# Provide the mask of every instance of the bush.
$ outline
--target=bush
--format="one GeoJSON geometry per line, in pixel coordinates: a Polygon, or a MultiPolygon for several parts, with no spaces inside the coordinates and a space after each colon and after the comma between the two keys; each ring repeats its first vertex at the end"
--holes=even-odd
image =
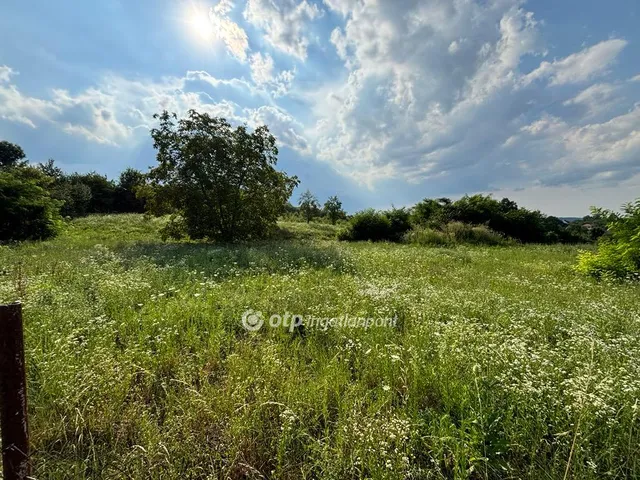
{"type": "Polygon", "coordinates": [[[408,210],[404,208],[393,208],[390,210],[383,213],[389,220],[390,224],[389,237],[388,239],[395,242],[401,241],[406,232],[411,229],[410,214],[408,210]]]}
{"type": "Polygon", "coordinates": [[[0,170],[0,241],[40,240],[55,236],[59,231],[62,223],[59,211],[62,202],[52,199],[47,189],[47,185],[50,179],[35,168],[27,167],[17,167],[0,170]]]}
{"type": "Polygon", "coordinates": [[[179,215],[173,214],[165,225],[165,226],[160,229],[160,236],[163,241],[170,239],[175,240],[180,240],[188,238],[187,230],[187,226],[183,217],[179,215]]]}
{"type": "Polygon", "coordinates": [[[443,246],[461,244],[488,245],[504,245],[510,243],[505,237],[485,226],[474,226],[460,222],[451,222],[438,229],[423,227],[417,227],[407,233],[404,237],[404,242],[422,245],[443,246]]]}
{"type": "Polygon", "coordinates": [[[482,195],[465,196],[456,201],[452,201],[446,198],[435,199],[426,199],[414,206],[411,213],[411,217],[413,224],[431,228],[443,229],[446,224],[454,221],[465,224],[481,226],[485,225],[493,231],[525,243],[575,243],[584,241],[582,236],[575,235],[573,231],[567,228],[567,224],[558,218],[546,216],[540,212],[518,207],[516,203],[506,197],[499,201],[488,196],[482,195]]]}
{"type": "Polygon", "coordinates": [[[382,212],[379,212],[373,209],[368,209],[357,213],[353,216],[346,228],[340,232],[338,236],[339,240],[354,241],[383,241],[392,239],[392,225],[389,217],[382,212]]]}
{"type": "Polygon", "coordinates": [[[608,225],[608,234],[600,238],[596,252],[582,252],[579,256],[576,269],[580,272],[599,278],[604,277],[627,278],[640,279],[640,198],[633,203],[624,206],[622,215],[618,216],[609,213],[614,220],[608,225]]]}

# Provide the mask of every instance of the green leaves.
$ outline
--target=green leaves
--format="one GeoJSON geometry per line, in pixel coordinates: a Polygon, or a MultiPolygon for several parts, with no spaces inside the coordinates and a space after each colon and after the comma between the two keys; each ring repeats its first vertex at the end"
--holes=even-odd
{"type": "Polygon", "coordinates": [[[581,272],[595,277],[636,278],[640,277],[640,199],[623,206],[623,215],[618,215],[602,210],[594,211],[594,216],[598,214],[609,219],[608,230],[608,235],[601,238],[596,252],[585,252],[581,253],[576,269],[581,272]]]}
{"type": "Polygon", "coordinates": [[[154,117],[160,120],[159,126],[151,131],[157,153],[158,165],[149,172],[148,178],[150,182],[144,192],[151,212],[159,215],[169,212],[178,214],[183,220],[185,231],[191,238],[207,238],[225,241],[263,237],[275,230],[277,218],[283,212],[287,201],[298,182],[296,177],[291,177],[274,169],[278,152],[275,138],[264,125],[251,132],[244,126],[233,128],[227,120],[191,110],[186,118],[178,120],[176,115],[165,111],[154,117]]]}
{"type": "Polygon", "coordinates": [[[21,166],[0,170],[0,241],[30,240],[45,239],[56,235],[61,227],[61,219],[59,211],[62,202],[52,199],[47,189],[50,179],[35,168],[21,166]]]}

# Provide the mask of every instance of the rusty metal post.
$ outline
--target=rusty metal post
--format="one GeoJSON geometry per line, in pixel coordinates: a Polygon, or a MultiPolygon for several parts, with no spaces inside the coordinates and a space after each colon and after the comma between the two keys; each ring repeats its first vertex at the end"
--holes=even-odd
{"type": "Polygon", "coordinates": [[[26,370],[25,368],[22,311],[20,302],[6,305],[0,305],[0,410],[3,474],[4,480],[26,480],[31,473],[28,432],[27,407],[26,370]]]}

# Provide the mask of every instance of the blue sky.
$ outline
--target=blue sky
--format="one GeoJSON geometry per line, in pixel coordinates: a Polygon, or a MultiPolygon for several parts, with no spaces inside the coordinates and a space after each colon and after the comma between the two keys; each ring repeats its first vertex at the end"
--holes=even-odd
{"type": "Polygon", "coordinates": [[[53,157],[66,171],[97,171],[113,177],[129,165],[145,170],[156,161],[149,136],[153,114],[166,108],[183,115],[190,107],[252,126],[268,124],[281,146],[279,167],[301,179],[300,191],[309,187],[322,201],[337,193],[348,210],[410,205],[425,197],[454,196],[479,192],[511,197],[523,205],[557,215],[585,215],[590,204],[615,208],[640,196],[640,4],[635,0],[588,1],[450,0],[212,0],[102,0],[98,2],[4,0],[0,20],[0,138],[20,144],[34,163],[53,157]]]}

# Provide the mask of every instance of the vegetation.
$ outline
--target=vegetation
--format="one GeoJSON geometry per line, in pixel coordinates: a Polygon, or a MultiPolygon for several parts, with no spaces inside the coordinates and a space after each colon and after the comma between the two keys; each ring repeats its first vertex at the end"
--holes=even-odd
{"type": "Polygon", "coordinates": [[[338,238],[341,240],[356,241],[361,241],[366,240],[377,241],[390,240],[391,236],[391,223],[388,217],[382,212],[375,211],[374,209],[368,209],[357,213],[350,219],[348,226],[341,231],[338,238]]]}
{"type": "Polygon", "coordinates": [[[300,195],[299,202],[299,207],[300,211],[303,215],[308,224],[314,216],[318,216],[319,212],[319,202],[313,193],[308,189],[300,195]]]}
{"type": "Polygon", "coordinates": [[[0,141],[0,168],[4,169],[21,165],[26,157],[26,156],[22,148],[19,146],[6,141],[0,141]]]}
{"type": "Polygon", "coordinates": [[[23,165],[17,165],[17,162],[6,162],[0,170],[0,242],[45,239],[56,235],[61,225],[61,219],[59,213],[60,203],[53,199],[48,190],[49,178],[36,169],[23,165]]]}
{"type": "Polygon", "coordinates": [[[421,245],[430,246],[451,246],[460,244],[483,245],[493,246],[510,244],[509,240],[500,234],[493,231],[484,225],[474,226],[458,222],[449,222],[440,228],[418,227],[413,229],[406,234],[404,238],[405,242],[421,245]]]}
{"type": "Polygon", "coordinates": [[[538,211],[533,211],[520,207],[513,201],[506,198],[499,201],[489,196],[479,194],[470,196],[466,195],[457,201],[452,201],[445,198],[436,200],[426,199],[415,206],[413,210],[413,220],[416,224],[430,227],[441,226],[453,221],[460,222],[471,225],[485,225],[491,230],[524,243],[579,243],[587,241],[584,235],[580,235],[581,232],[569,229],[566,223],[555,217],[545,215],[538,211]]]}
{"type": "Polygon", "coordinates": [[[195,239],[206,238],[227,241],[239,239],[262,238],[275,230],[277,218],[283,213],[287,202],[298,182],[296,177],[290,177],[274,168],[277,161],[276,138],[269,133],[267,126],[259,127],[250,133],[244,125],[234,129],[224,118],[217,118],[191,110],[186,118],[178,120],[176,115],[165,112],[155,116],[160,123],[151,133],[157,153],[158,165],[148,173],[149,187],[146,191],[153,200],[149,204],[152,213],[163,215],[169,210],[174,216],[173,232],[184,227],[184,233],[195,239]]]}
{"type": "Polygon", "coordinates": [[[577,270],[598,278],[605,276],[620,278],[633,278],[640,279],[640,199],[624,207],[622,215],[617,215],[612,212],[596,209],[593,213],[594,217],[603,217],[611,219],[608,225],[608,232],[606,236],[601,237],[598,245],[597,252],[585,251],[580,254],[577,270]]]}
{"type": "Polygon", "coordinates": [[[326,215],[334,226],[338,222],[336,221],[346,218],[346,214],[342,208],[342,203],[337,196],[331,196],[325,203],[323,208],[326,215]]]}
{"type": "Polygon", "coordinates": [[[564,245],[533,245],[500,247],[464,246],[432,249],[395,243],[349,243],[315,238],[336,229],[327,223],[287,223],[280,226],[292,238],[222,246],[195,242],[161,243],[156,238],[168,219],[131,214],[92,216],[70,221],[61,236],[48,241],[0,247],[0,302],[21,300],[24,307],[34,478],[319,478],[424,479],[573,478],[578,480],[640,477],[640,434],[637,405],[640,394],[640,284],[633,282],[597,282],[572,270],[578,248],[564,245]],[[307,328],[301,336],[266,326],[254,333],[243,330],[240,318],[249,307],[266,315],[288,312],[318,316],[398,317],[394,328],[307,328]]]}

